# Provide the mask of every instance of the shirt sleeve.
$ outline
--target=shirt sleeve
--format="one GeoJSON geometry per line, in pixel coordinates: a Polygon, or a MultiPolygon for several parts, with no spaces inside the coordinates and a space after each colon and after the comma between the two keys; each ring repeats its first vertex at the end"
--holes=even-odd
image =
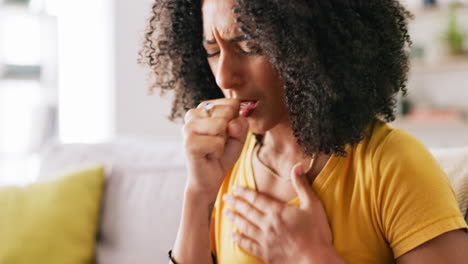
{"type": "Polygon", "coordinates": [[[467,227],[459,209],[453,190],[445,174],[427,149],[414,137],[402,130],[395,130],[388,135],[376,153],[374,164],[376,164],[375,172],[378,176],[376,182],[375,198],[379,206],[378,210],[380,217],[382,231],[393,251],[395,259],[422,244],[446,232],[467,227]]]}

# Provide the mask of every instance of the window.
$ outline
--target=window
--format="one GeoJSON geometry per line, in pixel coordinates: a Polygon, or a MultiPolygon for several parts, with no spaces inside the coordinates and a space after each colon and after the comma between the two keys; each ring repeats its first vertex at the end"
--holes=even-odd
{"type": "Polygon", "coordinates": [[[39,165],[38,153],[42,146],[56,134],[56,98],[57,84],[56,69],[57,65],[56,46],[56,18],[47,12],[46,3],[51,1],[17,0],[0,0],[0,185],[13,184],[26,184],[35,179],[39,165]]]}

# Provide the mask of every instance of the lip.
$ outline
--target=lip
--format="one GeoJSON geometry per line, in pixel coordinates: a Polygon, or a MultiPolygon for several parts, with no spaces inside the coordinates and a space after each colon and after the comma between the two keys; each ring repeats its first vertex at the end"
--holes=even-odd
{"type": "Polygon", "coordinates": [[[258,100],[241,100],[239,115],[244,117],[248,117],[252,115],[258,106],[259,102],[258,100]],[[255,102],[253,106],[249,106],[249,104],[247,104],[252,102],[255,102]]]}

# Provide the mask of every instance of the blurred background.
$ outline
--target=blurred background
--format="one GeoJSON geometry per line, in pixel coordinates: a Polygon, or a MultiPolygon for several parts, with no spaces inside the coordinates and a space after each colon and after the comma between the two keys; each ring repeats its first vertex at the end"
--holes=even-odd
{"type": "MultiPolygon", "coordinates": [[[[0,0],[0,185],[23,185],[34,181],[40,166],[41,154],[48,144],[59,142],[66,143],[98,143],[120,138],[141,138],[176,142],[181,140],[181,124],[170,123],[166,118],[170,111],[171,93],[162,98],[148,94],[147,70],[136,64],[137,54],[151,6],[152,0],[84,0],[80,1],[60,0],[0,0]]],[[[441,0],[405,0],[401,2],[416,16],[409,24],[412,38],[410,77],[408,83],[409,95],[398,100],[398,120],[392,125],[408,130],[419,138],[430,148],[446,148],[468,146],[468,0],[459,1],[441,0]]]]}

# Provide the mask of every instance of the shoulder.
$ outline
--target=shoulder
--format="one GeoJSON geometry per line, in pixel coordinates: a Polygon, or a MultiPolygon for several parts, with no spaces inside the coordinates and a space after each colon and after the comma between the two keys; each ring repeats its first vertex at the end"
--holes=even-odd
{"type": "Polygon", "coordinates": [[[362,140],[356,149],[360,151],[366,150],[365,151],[375,157],[383,154],[387,155],[396,152],[401,154],[415,149],[419,150],[423,149],[427,151],[426,147],[414,136],[402,129],[396,129],[387,123],[379,120],[375,120],[370,124],[367,137],[362,140]]]}
{"type": "Polygon", "coordinates": [[[428,162],[434,166],[438,166],[436,161],[427,148],[414,136],[404,130],[394,128],[384,122],[379,120],[375,120],[370,125],[368,131],[368,135],[357,145],[353,149],[353,156],[358,159],[362,160],[371,167],[372,167],[374,172],[382,169],[382,166],[390,165],[395,166],[414,165],[428,162]]]}
{"type": "Polygon", "coordinates": [[[387,188],[391,186],[400,188],[420,186],[424,185],[422,182],[429,185],[448,184],[448,179],[436,160],[424,144],[414,136],[404,130],[392,128],[390,125],[381,121],[375,121],[370,130],[369,136],[359,145],[355,149],[355,154],[364,158],[366,163],[371,170],[372,176],[378,185],[387,188]]]}

